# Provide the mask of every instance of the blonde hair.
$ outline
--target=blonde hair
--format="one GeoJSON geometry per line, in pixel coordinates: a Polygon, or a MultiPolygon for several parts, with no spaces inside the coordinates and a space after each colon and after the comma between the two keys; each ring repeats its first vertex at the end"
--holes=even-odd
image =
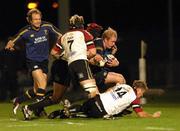
{"type": "Polygon", "coordinates": [[[146,90],[144,91],[148,90],[147,84],[143,81],[139,80],[134,80],[133,84],[132,85],[132,86],[134,89],[139,88],[146,90]]]}
{"type": "Polygon", "coordinates": [[[109,39],[114,36],[115,37],[117,38],[117,32],[113,29],[110,27],[104,31],[102,35],[102,39],[106,39],[104,38],[109,39]]]}

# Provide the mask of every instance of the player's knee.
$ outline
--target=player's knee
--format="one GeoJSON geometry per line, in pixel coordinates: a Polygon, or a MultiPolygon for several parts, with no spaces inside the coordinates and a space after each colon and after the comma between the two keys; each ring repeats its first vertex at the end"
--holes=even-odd
{"type": "Polygon", "coordinates": [[[121,74],[117,74],[116,80],[117,78],[117,83],[125,84],[126,82],[126,81],[123,75],[121,74]]]}

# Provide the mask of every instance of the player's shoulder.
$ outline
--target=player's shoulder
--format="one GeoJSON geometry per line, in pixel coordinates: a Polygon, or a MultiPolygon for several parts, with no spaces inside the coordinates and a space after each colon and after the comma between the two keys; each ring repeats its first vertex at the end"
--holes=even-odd
{"type": "Polygon", "coordinates": [[[95,46],[98,47],[102,47],[103,49],[103,42],[102,38],[98,38],[94,39],[95,46]]]}
{"type": "Polygon", "coordinates": [[[92,37],[93,37],[92,34],[91,34],[86,30],[82,30],[84,34],[88,35],[92,37]]]}
{"type": "Polygon", "coordinates": [[[80,30],[84,35],[87,40],[93,40],[93,36],[86,30],[80,30]]]}
{"type": "MultiPolygon", "coordinates": [[[[71,29],[73,30],[69,30],[67,33],[69,34],[74,33],[74,34],[78,33],[76,34],[82,33],[83,36],[84,34],[85,39],[88,40],[93,40],[93,36],[87,31],[83,29],[71,29]]],[[[66,33],[65,33],[65,34],[66,34],[66,33]]]]}
{"type": "Polygon", "coordinates": [[[41,26],[44,27],[52,27],[54,25],[51,23],[46,21],[42,21],[42,22],[41,26]]]}

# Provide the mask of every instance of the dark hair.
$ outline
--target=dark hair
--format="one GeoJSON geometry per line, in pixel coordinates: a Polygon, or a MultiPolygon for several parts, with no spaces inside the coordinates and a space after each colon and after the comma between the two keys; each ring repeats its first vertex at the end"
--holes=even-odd
{"type": "Polygon", "coordinates": [[[34,8],[34,9],[29,10],[27,14],[27,20],[28,22],[32,21],[32,14],[40,14],[41,18],[42,16],[42,14],[40,10],[34,8]]]}

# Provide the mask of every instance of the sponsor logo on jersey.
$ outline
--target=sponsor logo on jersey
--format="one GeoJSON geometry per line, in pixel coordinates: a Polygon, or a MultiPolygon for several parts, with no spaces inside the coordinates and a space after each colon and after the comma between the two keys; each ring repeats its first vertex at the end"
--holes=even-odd
{"type": "Polygon", "coordinates": [[[46,41],[47,41],[47,40],[46,36],[41,36],[43,37],[39,37],[35,38],[34,44],[35,42],[35,44],[40,43],[46,41]]]}

